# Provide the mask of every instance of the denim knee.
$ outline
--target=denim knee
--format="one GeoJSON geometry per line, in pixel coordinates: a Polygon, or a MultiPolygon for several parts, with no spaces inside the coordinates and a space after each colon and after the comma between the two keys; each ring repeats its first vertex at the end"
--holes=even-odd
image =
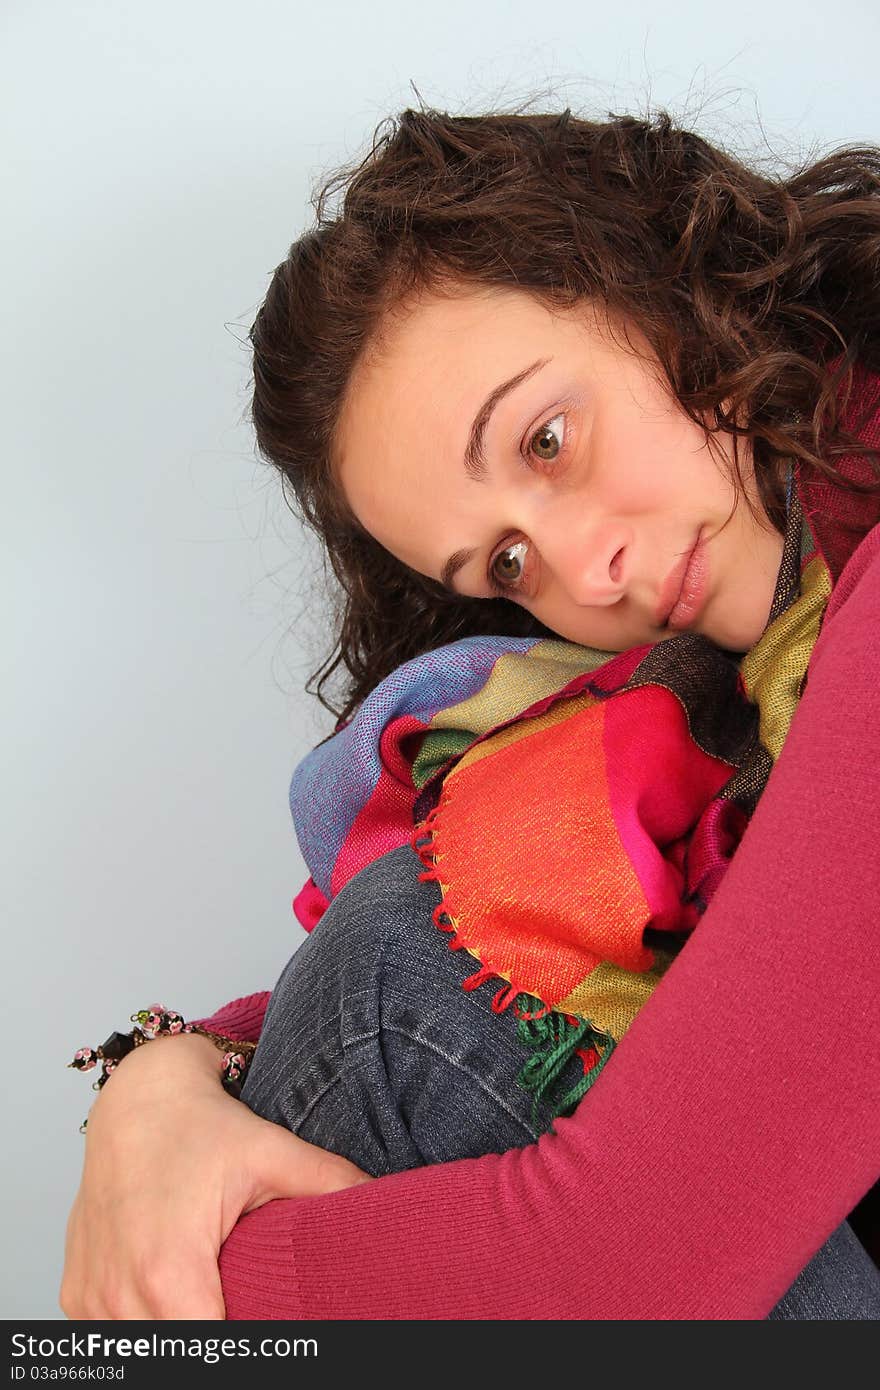
{"type": "Polygon", "coordinates": [[[516,1081],[526,1057],[512,1015],[493,1015],[491,987],[465,993],[461,984],[479,965],[467,952],[449,950],[449,939],[430,919],[440,894],[435,883],[418,881],[422,863],[407,845],[368,865],[337,895],[316,928],[291,959],[275,988],[243,1098],[253,1110],[340,1154],[375,1174],[525,1145],[541,1132],[532,1122],[530,1098],[516,1081]]]}

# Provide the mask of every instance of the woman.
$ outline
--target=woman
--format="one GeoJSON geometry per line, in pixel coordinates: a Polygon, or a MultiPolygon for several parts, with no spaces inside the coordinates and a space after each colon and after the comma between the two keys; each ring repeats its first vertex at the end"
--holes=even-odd
{"type": "MultiPolygon", "coordinates": [[[[216,1055],[203,1037],[137,1051],[103,1092],[90,1120],[84,1181],[71,1217],[62,1305],[71,1316],[223,1316],[244,1317],[765,1317],[876,1316],[876,1272],[844,1220],[879,1176],[875,907],[880,876],[875,836],[876,614],[880,599],[879,342],[880,151],[844,150],[784,181],[761,177],[667,120],[588,123],[564,116],[460,118],[407,111],[346,181],[344,206],[293,246],[255,322],[254,420],[262,453],[280,468],[322,539],[344,594],[336,659],[349,673],[341,723],[402,663],[464,636],[554,634],[610,654],[690,634],[733,654],[751,652],[776,611],[795,494],[822,533],[830,590],[797,713],[746,835],[695,933],[637,1017],[600,1084],[548,1134],[512,1096],[522,1053],[482,990],[459,989],[472,966],[446,951],[431,919],[439,898],[406,845],[377,858],[348,881],[277,987],[241,1106],[217,1086],[216,1055]]],[[[241,1038],[259,1032],[265,1000],[255,998],[214,1017],[214,1028],[241,1038]]]]}

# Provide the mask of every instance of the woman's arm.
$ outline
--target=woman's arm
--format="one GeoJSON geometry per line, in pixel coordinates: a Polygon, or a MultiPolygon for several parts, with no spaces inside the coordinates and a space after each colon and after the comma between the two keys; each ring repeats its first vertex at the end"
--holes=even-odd
{"type": "Polygon", "coordinates": [[[762,1318],[880,1174],[880,934],[876,926],[880,892],[880,792],[876,775],[880,738],[880,528],[875,528],[858,549],[836,587],[810,664],[809,680],[784,748],[742,843],[696,933],[619,1045],[614,1060],[574,1115],[530,1148],[395,1175],[327,1198],[272,1202],[240,1220],[221,1249],[220,1268],[228,1316],[235,1318],[762,1318]]]}

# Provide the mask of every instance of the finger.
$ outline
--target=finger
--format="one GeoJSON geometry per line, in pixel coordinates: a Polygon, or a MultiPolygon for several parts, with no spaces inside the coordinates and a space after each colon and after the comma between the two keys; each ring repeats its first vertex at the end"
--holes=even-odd
{"type": "Polygon", "coordinates": [[[225,1320],[225,1308],[219,1274],[216,1264],[208,1271],[177,1262],[169,1266],[155,1266],[145,1278],[142,1272],[136,1277],[117,1275],[111,1285],[99,1284],[85,1297],[83,1310],[76,1315],[85,1319],[132,1320],[225,1320]]]}
{"type": "Polygon", "coordinates": [[[218,1271],[215,1265],[212,1277],[206,1279],[203,1274],[192,1270],[157,1273],[150,1288],[145,1291],[142,1299],[134,1299],[131,1306],[142,1306],[146,1311],[142,1313],[128,1313],[127,1316],[141,1316],[156,1320],[225,1320],[226,1313],[218,1271]]]}

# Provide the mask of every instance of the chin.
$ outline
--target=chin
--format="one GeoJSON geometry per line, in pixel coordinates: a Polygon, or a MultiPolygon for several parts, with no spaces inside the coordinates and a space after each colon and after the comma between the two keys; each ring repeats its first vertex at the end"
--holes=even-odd
{"type": "Polygon", "coordinates": [[[766,623],[755,622],[750,629],[744,621],[726,626],[721,624],[714,630],[707,630],[702,634],[723,650],[739,655],[745,655],[758,641],[766,628],[766,623]]]}

